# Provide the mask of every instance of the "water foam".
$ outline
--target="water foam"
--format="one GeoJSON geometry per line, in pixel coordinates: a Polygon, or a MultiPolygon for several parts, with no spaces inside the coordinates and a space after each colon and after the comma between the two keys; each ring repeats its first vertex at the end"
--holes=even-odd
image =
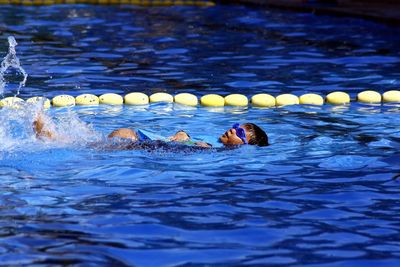
{"type": "Polygon", "coordinates": [[[49,122],[53,125],[51,126],[57,139],[53,141],[61,145],[75,145],[84,146],[90,143],[101,142],[103,136],[92,127],[92,125],[88,124],[83,121],[78,117],[77,113],[70,109],[66,112],[63,112],[52,118],[48,118],[49,122]]]}
{"type": "Polygon", "coordinates": [[[90,147],[90,144],[96,144],[104,142],[104,136],[98,132],[90,125],[81,120],[75,112],[71,110],[62,112],[55,114],[44,112],[39,104],[34,105],[25,103],[19,108],[5,107],[0,110],[0,159],[6,155],[10,155],[23,153],[24,154],[54,148],[81,148],[90,147]],[[38,116],[38,113],[41,113],[41,117],[45,124],[47,129],[51,131],[54,135],[54,139],[37,138],[33,128],[33,123],[38,116]]]}
{"type": "Polygon", "coordinates": [[[0,110],[0,152],[12,152],[20,150],[25,150],[32,145],[35,140],[36,139],[32,129],[32,126],[34,110],[33,111],[34,106],[29,106],[31,107],[19,108],[18,109],[5,107],[0,110]]]}
{"type": "MultiPolygon", "coordinates": [[[[43,111],[43,99],[36,104],[28,103],[22,103],[15,107],[5,107],[0,110],[0,157],[5,153],[31,152],[52,147],[68,146],[72,144],[84,145],[86,143],[97,142],[103,137],[98,133],[89,125],[80,120],[76,113],[70,110],[66,113],[52,118],[43,111]],[[55,140],[38,140],[32,126],[39,113],[43,114],[42,117],[45,121],[47,127],[58,138],[55,140]]],[[[9,68],[13,68],[19,73],[23,75],[23,79],[19,84],[16,94],[16,96],[20,94],[20,89],[25,86],[28,75],[21,65],[16,53],[17,42],[13,36],[8,36],[9,50],[1,63],[0,70],[0,94],[3,96],[7,83],[4,76],[9,68]]]]}

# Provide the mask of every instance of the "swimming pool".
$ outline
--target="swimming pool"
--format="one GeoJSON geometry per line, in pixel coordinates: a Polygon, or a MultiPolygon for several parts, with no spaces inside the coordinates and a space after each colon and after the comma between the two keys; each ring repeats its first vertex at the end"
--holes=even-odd
{"type": "MultiPolygon", "coordinates": [[[[367,105],[353,103],[349,106],[291,106],[267,109],[250,108],[194,108],[171,104],[159,103],[141,107],[123,106],[75,107],[71,109],[50,109],[49,113],[76,142],[68,145],[37,142],[31,129],[32,110],[0,110],[1,233],[0,244],[0,263],[7,265],[47,264],[164,266],[169,265],[204,265],[379,266],[397,266],[399,262],[399,183],[391,178],[400,170],[399,155],[399,105],[367,105]],[[271,144],[268,148],[247,147],[219,152],[125,151],[105,151],[85,146],[119,127],[141,128],[167,136],[182,128],[198,139],[217,137],[234,123],[254,121],[268,132],[271,144]]],[[[22,64],[29,75],[27,86],[20,92],[23,98],[40,95],[50,97],[63,93],[73,94],[142,91],[148,94],[164,90],[171,93],[190,92],[195,94],[239,92],[248,95],[263,92],[274,94],[316,92],[323,94],[339,89],[353,95],[362,90],[374,89],[382,92],[399,88],[399,29],[361,20],[247,8],[241,6],[146,8],[75,5],[71,6],[24,7],[3,6],[0,11],[1,53],[6,55],[8,35],[14,35],[19,43],[17,51],[22,64]]],[[[15,88],[12,83],[6,90],[10,96],[15,88]]]]}

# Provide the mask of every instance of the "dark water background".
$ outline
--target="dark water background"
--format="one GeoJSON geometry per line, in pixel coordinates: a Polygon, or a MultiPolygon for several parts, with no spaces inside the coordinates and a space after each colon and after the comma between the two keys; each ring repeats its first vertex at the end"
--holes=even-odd
{"type": "MultiPolygon", "coordinates": [[[[4,265],[43,265],[188,266],[210,265],[215,266],[245,265],[274,266],[400,266],[399,182],[391,178],[400,172],[399,149],[399,105],[366,105],[354,103],[347,107],[306,107],[302,106],[268,109],[245,108],[195,109],[171,104],[154,104],[142,107],[87,107],[51,110],[47,113],[56,119],[58,128],[73,139],[67,144],[42,143],[35,139],[31,128],[32,110],[0,110],[0,263],[4,265]],[[154,151],[103,151],[87,145],[118,127],[141,128],[167,136],[182,128],[198,139],[216,138],[234,123],[254,121],[268,132],[272,145],[266,148],[246,147],[222,152],[154,151]]],[[[385,90],[399,89],[400,59],[400,29],[357,19],[332,17],[273,10],[259,10],[239,6],[144,8],[131,7],[70,5],[66,6],[30,7],[0,6],[1,55],[7,54],[7,36],[12,35],[18,40],[17,52],[23,66],[29,74],[27,86],[20,94],[24,98],[37,95],[50,97],[64,93],[72,94],[113,92],[122,94],[137,91],[148,93],[163,91],[171,93],[190,92],[200,96],[207,93],[227,94],[235,91],[249,96],[262,92],[273,94],[315,92],[323,95],[336,90],[343,90],[353,95],[365,89],[385,90]]],[[[13,83],[6,88],[6,95],[14,95],[13,83]]]]}

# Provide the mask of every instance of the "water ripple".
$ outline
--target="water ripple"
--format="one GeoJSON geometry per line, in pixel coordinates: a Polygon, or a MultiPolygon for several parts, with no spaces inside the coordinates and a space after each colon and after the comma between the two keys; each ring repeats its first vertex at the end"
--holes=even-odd
{"type": "MultiPolygon", "coordinates": [[[[279,108],[190,108],[172,104],[159,103],[138,107],[122,106],[76,107],[72,110],[52,109],[48,114],[55,118],[58,131],[70,139],[60,144],[36,141],[32,128],[34,109],[0,110],[0,255],[2,265],[110,265],[121,266],[238,265],[345,266],[398,266],[400,234],[398,190],[400,183],[392,178],[399,173],[399,105],[370,105],[353,103],[349,106],[290,106],[279,108]],[[264,148],[247,146],[232,150],[194,152],[193,150],[115,151],[100,149],[96,144],[117,127],[141,128],[167,137],[183,128],[194,138],[218,144],[216,139],[234,123],[256,122],[268,133],[271,146],[264,148]]],[[[21,94],[23,98],[39,95],[52,96],[64,93],[70,94],[115,92],[121,94],[137,91],[149,94],[162,91],[171,93],[190,92],[200,95],[211,93],[271,94],[316,92],[322,95],[335,90],[348,91],[353,99],[357,92],[366,89],[387,90],[398,89],[399,28],[351,18],[336,18],[303,13],[232,6],[201,8],[180,6],[143,8],[124,6],[55,5],[42,7],[2,6],[0,13],[1,42],[0,53],[7,53],[6,37],[13,34],[19,43],[17,51],[21,62],[31,77],[21,94]]],[[[15,94],[11,89],[5,95],[15,94]]]]}

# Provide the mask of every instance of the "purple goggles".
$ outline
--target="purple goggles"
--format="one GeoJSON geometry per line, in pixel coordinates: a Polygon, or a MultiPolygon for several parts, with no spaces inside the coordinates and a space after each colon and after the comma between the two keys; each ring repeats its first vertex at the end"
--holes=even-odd
{"type": "Polygon", "coordinates": [[[242,140],[244,144],[247,144],[246,133],[244,129],[240,127],[240,124],[238,123],[236,123],[231,127],[236,130],[236,134],[238,138],[239,137],[242,140]]]}

